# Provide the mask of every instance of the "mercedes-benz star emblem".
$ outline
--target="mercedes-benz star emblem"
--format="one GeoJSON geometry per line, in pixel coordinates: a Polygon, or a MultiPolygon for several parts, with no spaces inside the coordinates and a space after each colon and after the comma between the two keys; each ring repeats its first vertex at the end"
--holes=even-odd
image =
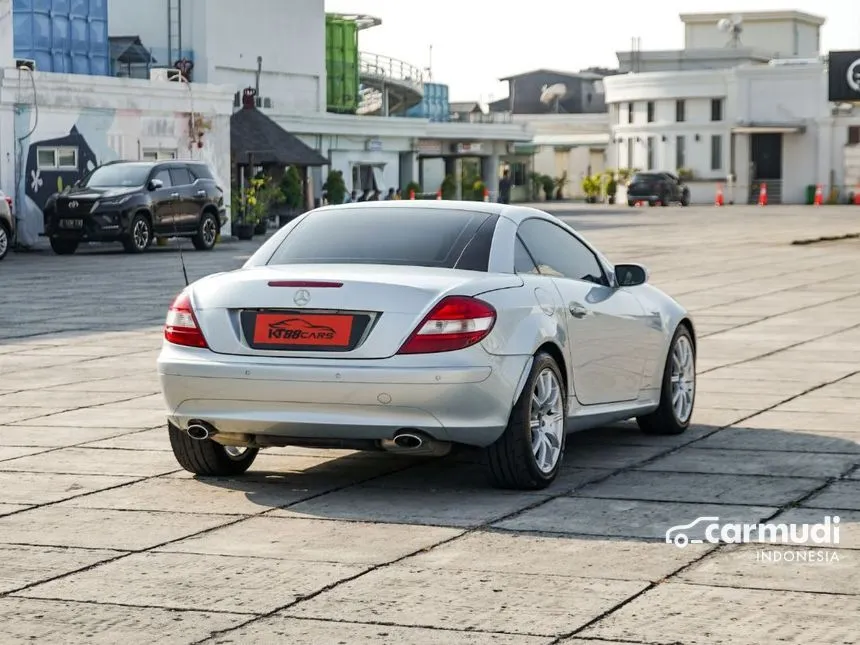
{"type": "Polygon", "coordinates": [[[855,92],[860,93],[860,59],[856,59],[848,68],[846,78],[849,87],[855,92]]]}
{"type": "Polygon", "coordinates": [[[299,306],[304,306],[308,304],[311,298],[309,291],[302,289],[296,292],[293,299],[294,303],[299,306]]]}
{"type": "Polygon", "coordinates": [[[69,208],[74,209],[75,209],[79,206],[79,202],[74,200],[69,202],[69,208]]]}

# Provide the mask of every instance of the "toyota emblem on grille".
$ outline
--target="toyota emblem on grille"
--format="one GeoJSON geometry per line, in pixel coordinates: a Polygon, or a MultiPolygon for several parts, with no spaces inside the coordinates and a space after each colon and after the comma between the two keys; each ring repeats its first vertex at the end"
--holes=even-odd
{"type": "Polygon", "coordinates": [[[299,306],[304,306],[308,304],[311,298],[309,291],[302,289],[297,291],[293,299],[295,304],[299,306]]]}
{"type": "Polygon", "coordinates": [[[74,209],[78,208],[79,204],[79,202],[74,200],[69,202],[69,208],[74,209]]]}

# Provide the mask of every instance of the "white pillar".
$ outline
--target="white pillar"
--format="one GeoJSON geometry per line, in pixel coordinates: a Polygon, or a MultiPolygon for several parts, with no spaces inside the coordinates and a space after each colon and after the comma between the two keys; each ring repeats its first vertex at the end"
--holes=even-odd
{"type": "Polygon", "coordinates": [[[12,0],[0,0],[0,69],[14,68],[13,22],[12,15],[12,0]]]}

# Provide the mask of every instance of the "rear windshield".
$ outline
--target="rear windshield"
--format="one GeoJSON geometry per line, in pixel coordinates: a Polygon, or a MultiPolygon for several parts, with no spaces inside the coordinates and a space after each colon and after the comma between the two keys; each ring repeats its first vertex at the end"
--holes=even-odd
{"type": "Polygon", "coordinates": [[[497,217],[474,211],[419,208],[377,207],[368,206],[361,208],[345,208],[312,212],[288,234],[266,264],[331,263],[402,265],[477,270],[486,271],[489,259],[490,244],[497,217]]]}
{"type": "Polygon", "coordinates": [[[648,183],[661,179],[660,175],[653,173],[635,173],[632,178],[631,183],[648,183]]]}

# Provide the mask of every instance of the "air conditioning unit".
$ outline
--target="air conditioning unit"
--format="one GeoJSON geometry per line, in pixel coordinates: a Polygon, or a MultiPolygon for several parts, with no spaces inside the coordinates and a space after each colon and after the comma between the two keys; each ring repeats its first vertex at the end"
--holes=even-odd
{"type": "Polygon", "coordinates": [[[27,69],[32,72],[36,71],[36,65],[35,60],[29,59],[16,59],[15,64],[16,69],[20,70],[23,69],[27,69]]]}
{"type": "Polygon", "coordinates": [[[179,82],[181,74],[179,70],[171,68],[152,68],[150,71],[150,80],[157,81],[168,81],[179,82]]]}

